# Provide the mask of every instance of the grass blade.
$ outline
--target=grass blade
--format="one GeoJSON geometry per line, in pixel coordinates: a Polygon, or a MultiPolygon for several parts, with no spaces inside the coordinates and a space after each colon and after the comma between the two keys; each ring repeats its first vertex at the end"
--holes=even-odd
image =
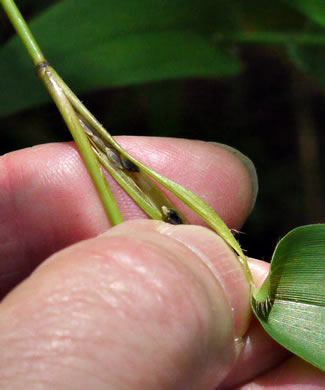
{"type": "Polygon", "coordinates": [[[257,317],[268,334],[286,348],[318,368],[325,371],[325,224],[304,226],[295,229],[289,233],[279,242],[273,255],[270,273],[261,289],[252,299],[252,307],[257,317]]]}

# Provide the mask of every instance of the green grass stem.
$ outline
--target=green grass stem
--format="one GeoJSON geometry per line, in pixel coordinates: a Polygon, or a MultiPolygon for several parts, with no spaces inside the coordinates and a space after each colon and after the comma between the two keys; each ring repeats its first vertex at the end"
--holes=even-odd
{"type": "Polygon", "coordinates": [[[46,60],[41,50],[33,36],[28,26],[16,5],[13,0],[1,0],[1,3],[7,15],[15,29],[17,33],[21,39],[29,54],[33,61],[35,66],[39,65],[41,63],[46,61],[46,60]]]}

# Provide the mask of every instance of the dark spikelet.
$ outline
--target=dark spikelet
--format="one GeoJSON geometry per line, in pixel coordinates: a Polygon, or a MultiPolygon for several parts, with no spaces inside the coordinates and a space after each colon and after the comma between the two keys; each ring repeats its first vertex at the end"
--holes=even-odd
{"type": "Polygon", "coordinates": [[[124,169],[130,172],[140,172],[139,166],[138,168],[133,162],[128,159],[125,158],[121,158],[121,161],[124,169]]]}
{"type": "Polygon", "coordinates": [[[183,223],[182,219],[176,211],[169,209],[166,216],[166,222],[167,222],[171,224],[178,225],[183,223]]]}

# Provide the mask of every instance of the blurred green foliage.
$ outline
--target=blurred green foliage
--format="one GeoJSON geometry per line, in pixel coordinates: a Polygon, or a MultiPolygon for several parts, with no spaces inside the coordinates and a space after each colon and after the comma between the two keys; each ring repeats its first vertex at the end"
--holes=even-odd
{"type": "MultiPolygon", "coordinates": [[[[319,0],[247,0],[156,0],[119,0],[78,0],[17,0],[17,4],[30,23],[31,29],[48,59],[72,89],[82,95],[85,103],[113,134],[126,134],[193,138],[230,144],[248,155],[255,162],[260,182],[260,193],[256,206],[239,239],[250,256],[269,259],[277,240],[294,226],[325,221],[323,168],[324,164],[324,138],[321,133],[325,123],[325,4],[319,0]]],[[[0,15],[0,101],[1,153],[41,143],[68,140],[70,137],[55,108],[35,76],[32,64],[1,9],[0,15]]]]}

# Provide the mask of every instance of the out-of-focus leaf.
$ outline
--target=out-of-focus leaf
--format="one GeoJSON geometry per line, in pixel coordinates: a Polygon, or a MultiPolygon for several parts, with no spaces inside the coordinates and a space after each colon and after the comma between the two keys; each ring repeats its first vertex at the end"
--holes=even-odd
{"type": "Polygon", "coordinates": [[[324,66],[325,60],[325,46],[313,47],[302,46],[294,45],[290,45],[289,52],[291,58],[299,69],[313,78],[317,81],[321,88],[325,91],[325,70],[324,66]]]}
{"type": "Polygon", "coordinates": [[[325,224],[299,227],[290,232],[279,242],[273,255],[270,273],[259,292],[252,300],[252,307],[262,325],[269,335],[282,345],[289,350],[320,369],[325,371],[325,224]]]}
{"type": "MultiPolygon", "coordinates": [[[[216,0],[158,0],[154,2],[150,0],[143,0],[139,2],[132,0],[96,0],[88,1],[66,0],[57,3],[34,20],[30,26],[46,56],[73,89],[81,93],[110,86],[121,86],[150,81],[190,77],[212,77],[233,75],[241,71],[239,62],[223,50],[215,47],[212,41],[212,34],[216,28],[216,19],[220,17],[216,0]]],[[[41,85],[37,84],[30,62],[20,42],[15,38],[0,50],[0,116],[39,105],[49,100],[41,85]]]]}
{"type": "Polygon", "coordinates": [[[304,18],[300,13],[289,6],[282,0],[275,0],[271,1],[267,0],[251,0],[249,1],[235,0],[237,8],[237,14],[239,14],[241,19],[241,24],[245,29],[254,30],[252,29],[277,31],[280,30],[294,30],[300,27],[301,23],[304,18]]]}
{"type": "Polygon", "coordinates": [[[284,0],[287,4],[297,9],[302,12],[314,21],[324,26],[325,24],[325,2],[322,0],[284,0]]]}
{"type": "Polygon", "coordinates": [[[225,34],[223,33],[215,33],[215,41],[228,42],[250,44],[264,44],[262,45],[270,44],[279,45],[277,44],[285,45],[289,45],[294,44],[310,46],[318,46],[325,45],[325,34],[316,33],[308,32],[282,32],[266,31],[262,30],[258,31],[242,31],[244,30],[238,32],[225,34]]]}
{"type": "Polygon", "coordinates": [[[306,34],[312,34],[316,37],[319,36],[320,38],[318,46],[315,39],[315,45],[309,46],[311,45],[291,41],[290,43],[288,40],[287,48],[288,54],[290,58],[298,68],[303,72],[315,79],[323,90],[325,90],[325,70],[324,66],[325,60],[325,44],[321,42],[325,36],[325,28],[322,27],[313,23],[312,23],[305,28],[306,34]]]}

